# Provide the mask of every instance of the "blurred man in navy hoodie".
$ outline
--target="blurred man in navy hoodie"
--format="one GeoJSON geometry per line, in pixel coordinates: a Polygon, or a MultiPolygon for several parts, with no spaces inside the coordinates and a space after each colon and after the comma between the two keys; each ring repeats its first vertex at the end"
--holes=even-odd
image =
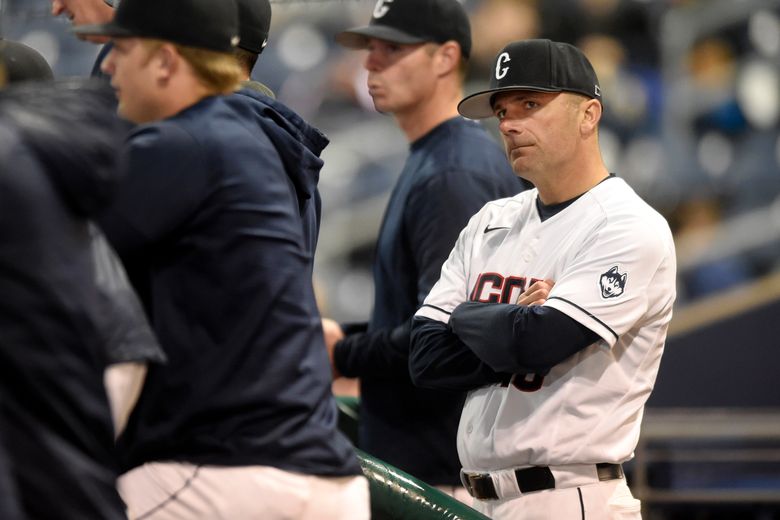
{"type": "Polygon", "coordinates": [[[244,77],[233,55],[238,39],[237,5],[231,0],[123,0],[110,24],[76,27],[78,34],[110,36],[114,46],[102,65],[117,93],[119,114],[137,125],[127,140],[122,160],[127,172],[116,201],[99,221],[120,256],[144,274],[148,291],[141,291],[154,329],[170,360],[166,366],[150,368],[143,391],[118,444],[126,472],[120,479],[119,489],[132,514],[156,518],[272,518],[365,519],[369,516],[368,487],[349,441],[337,430],[337,411],[330,390],[330,371],[311,281],[312,248],[306,222],[327,138],[281,105],[262,104],[250,96],[231,95],[244,77]]]}

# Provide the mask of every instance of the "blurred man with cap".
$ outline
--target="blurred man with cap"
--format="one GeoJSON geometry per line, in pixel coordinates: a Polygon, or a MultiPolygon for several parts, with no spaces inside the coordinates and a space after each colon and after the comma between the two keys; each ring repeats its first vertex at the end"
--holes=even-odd
{"type": "MultiPolygon", "coordinates": [[[[113,16],[113,2],[104,0],[51,0],[51,13],[55,16],[65,15],[74,26],[94,24],[108,23],[113,16]]],[[[78,35],[82,39],[96,43],[105,43],[109,39],[101,35],[78,35]]]]}
{"type": "MultiPolygon", "coordinates": [[[[63,15],[69,18],[73,26],[108,23],[112,19],[115,5],[119,0],[51,0],[51,13],[55,16],[63,15]]],[[[99,67],[111,48],[110,44],[102,46],[96,58],[90,76],[105,78],[99,67]]],[[[98,44],[104,44],[108,42],[108,38],[101,35],[82,35],[77,33],[78,38],[98,44]]]]}
{"type": "Polygon", "coordinates": [[[275,97],[270,88],[260,82],[252,80],[250,76],[260,55],[266,47],[268,41],[272,12],[269,0],[237,0],[239,12],[239,42],[235,54],[244,73],[244,87],[255,90],[270,97],[275,97]]]}
{"type": "MultiPolygon", "coordinates": [[[[72,520],[91,518],[126,520],[125,508],[115,487],[119,471],[115,453],[111,412],[103,381],[108,342],[117,337],[109,334],[136,324],[115,322],[118,299],[104,291],[97,275],[90,218],[108,203],[119,178],[116,160],[123,133],[117,117],[111,111],[111,92],[93,85],[29,82],[0,91],[0,243],[0,293],[3,297],[0,313],[0,412],[3,439],[23,518],[54,518],[72,520]]],[[[10,497],[2,496],[0,502],[10,501],[10,497]]],[[[147,326],[141,333],[151,334],[147,326]]]]}
{"type": "Polygon", "coordinates": [[[632,497],[620,465],[631,458],[638,439],[644,405],[655,383],[675,297],[675,249],[667,222],[604,164],[599,148],[598,128],[602,113],[602,93],[594,69],[581,51],[572,45],[545,40],[526,40],[508,44],[495,58],[489,89],[469,96],[459,103],[459,112],[468,118],[496,117],[513,170],[537,188],[487,205],[464,228],[436,283],[415,317],[409,366],[415,383],[425,387],[469,392],[458,429],[458,447],[464,484],[476,501],[474,507],[494,519],[552,520],[582,518],[609,520],[641,518],[639,501],[632,497]]]}
{"type": "Polygon", "coordinates": [[[431,288],[463,225],[486,201],[515,194],[523,188],[510,169],[498,145],[478,123],[462,119],[456,111],[471,45],[470,24],[465,10],[457,0],[379,0],[368,25],[339,33],[335,40],[351,49],[367,49],[364,65],[368,72],[368,88],[377,111],[392,114],[408,141],[411,151],[386,209],[375,252],[374,269],[375,294],[374,307],[365,331],[345,336],[337,323],[325,320],[326,336],[335,376],[360,377],[361,389],[360,448],[431,484],[467,499],[460,485],[455,433],[465,394],[414,388],[408,373],[409,330],[411,317],[431,288]]]}
{"type": "MultiPolygon", "coordinates": [[[[118,474],[113,439],[122,428],[140,390],[147,363],[165,360],[117,258],[89,217],[111,200],[118,178],[116,156],[127,126],[115,114],[114,92],[102,82],[76,80],[53,82],[51,69],[38,52],[24,45],[0,40],[0,64],[9,63],[9,88],[0,94],[0,126],[11,134],[7,151],[16,157],[4,171],[5,202],[0,207],[10,215],[25,212],[26,228],[11,219],[3,237],[4,249],[11,254],[0,262],[12,281],[2,292],[14,310],[1,327],[4,337],[16,336],[16,341],[4,342],[4,366],[25,376],[2,379],[4,412],[17,416],[2,428],[12,450],[8,454],[25,512],[32,517],[85,518],[125,518],[124,507],[114,487],[118,474]],[[38,399],[53,406],[14,407],[38,399]],[[86,329],[71,330],[74,317],[88,325],[86,329]],[[99,423],[107,417],[114,418],[113,430],[99,423]],[[85,430],[91,430],[90,441],[84,444],[85,430]],[[79,377],[67,377],[67,372],[79,372],[79,377]]],[[[3,495],[4,506],[11,499],[3,495]]]]}
{"type": "Polygon", "coordinates": [[[250,111],[234,93],[243,76],[233,54],[238,40],[237,6],[233,0],[123,0],[110,24],[76,27],[79,34],[111,36],[114,46],[102,65],[119,99],[118,113],[138,125],[128,138],[122,160],[127,172],[115,203],[98,220],[123,260],[145,279],[145,303],[154,329],[169,359],[169,365],[152,368],[125,430],[117,442],[125,472],[118,485],[133,518],[283,518],[368,519],[368,488],[349,441],[337,430],[337,414],[330,388],[330,373],[311,281],[311,257],[300,218],[322,165],[319,154],[328,139],[298,118],[273,124],[257,106],[250,111]]]}

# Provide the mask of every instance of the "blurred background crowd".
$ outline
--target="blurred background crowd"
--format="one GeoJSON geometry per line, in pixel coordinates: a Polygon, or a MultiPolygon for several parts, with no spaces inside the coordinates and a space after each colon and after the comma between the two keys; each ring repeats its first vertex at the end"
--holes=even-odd
{"type": "MultiPolygon", "coordinates": [[[[465,0],[472,22],[474,44],[466,94],[486,86],[491,60],[508,41],[539,36],[580,45],[596,67],[604,94],[606,115],[601,132],[602,149],[608,166],[669,219],[676,236],[680,274],[678,306],[780,270],[780,0],[465,0]]],[[[273,16],[269,45],[254,72],[254,78],[268,85],[281,99],[330,137],[320,184],[323,201],[323,221],[314,274],[324,314],[343,321],[365,319],[373,301],[370,261],[385,202],[407,152],[407,144],[390,117],[375,112],[366,89],[362,55],[335,45],[333,34],[369,20],[374,0],[272,0],[273,16]]],[[[68,34],[68,21],[50,16],[50,0],[0,0],[0,36],[27,44],[45,55],[57,77],[87,75],[99,49],[68,34]]],[[[496,124],[486,124],[497,137],[496,124]]]]}

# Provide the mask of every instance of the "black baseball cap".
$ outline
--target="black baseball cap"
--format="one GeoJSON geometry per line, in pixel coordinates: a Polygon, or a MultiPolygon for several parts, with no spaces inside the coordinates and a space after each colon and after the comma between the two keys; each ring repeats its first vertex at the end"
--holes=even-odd
{"type": "Polygon", "coordinates": [[[464,8],[458,0],[379,0],[376,4],[369,25],[350,29],[336,35],[336,41],[346,47],[356,49],[365,48],[370,37],[401,44],[408,44],[428,42],[443,43],[450,40],[458,41],[463,56],[468,57],[471,50],[471,33],[469,20],[464,8]]]}
{"type": "Polygon", "coordinates": [[[268,39],[271,21],[272,10],[269,0],[237,0],[239,17],[239,31],[240,41],[238,46],[243,49],[256,54],[260,54],[266,46],[268,39]]]}
{"type": "Polygon", "coordinates": [[[462,116],[472,119],[486,118],[493,116],[492,99],[495,94],[503,91],[526,90],[549,92],[557,92],[566,91],[578,93],[602,101],[601,91],[596,73],[586,56],[576,47],[567,43],[557,42],[545,39],[530,39],[510,43],[499,52],[492,67],[489,89],[468,96],[459,103],[458,110],[462,116]]]}
{"type": "Polygon", "coordinates": [[[53,79],[53,73],[51,68],[43,56],[37,51],[31,47],[19,42],[5,40],[0,37],[0,65],[5,71],[7,84],[25,81],[44,81],[53,79]]]}
{"type": "Polygon", "coordinates": [[[238,43],[238,10],[235,0],[122,0],[116,9],[114,19],[107,24],[75,26],[71,29],[75,34],[114,37],[137,37],[163,40],[182,45],[221,52],[231,52],[238,43]]]}

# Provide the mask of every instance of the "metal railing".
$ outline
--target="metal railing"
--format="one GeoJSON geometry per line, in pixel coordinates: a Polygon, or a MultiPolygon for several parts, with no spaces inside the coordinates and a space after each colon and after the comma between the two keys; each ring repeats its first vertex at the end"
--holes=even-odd
{"type": "MultiPolygon", "coordinates": [[[[487,520],[486,516],[460,502],[454,498],[414,477],[358,449],[358,458],[364,474],[368,478],[370,489],[372,520],[487,520]]],[[[359,416],[359,398],[339,396],[337,400],[339,411],[339,427],[354,443],[357,439],[357,423],[359,416]]]]}

